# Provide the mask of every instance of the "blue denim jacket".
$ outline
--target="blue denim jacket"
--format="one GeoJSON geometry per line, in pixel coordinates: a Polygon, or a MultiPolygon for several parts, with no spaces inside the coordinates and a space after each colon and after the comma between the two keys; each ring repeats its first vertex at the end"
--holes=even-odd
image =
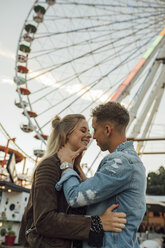
{"type": "MultiPolygon", "coordinates": [[[[109,232],[105,232],[103,243],[103,247],[110,248],[138,248],[139,246],[136,237],[136,233],[144,215],[146,208],[145,198],[146,182],[145,168],[133,147],[133,143],[131,141],[120,144],[115,150],[115,151],[105,157],[101,162],[96,173],[92,178],[88,178],[85,182],[82,182],[78,174],[74,170],[70,169],[65,170],[60,180],[56,185],[56,189],[61,190],[63,188],[68,204],[73,207],[88,206],[87,215],[100,215],[111,205],[115,203],[119,203],[119,207],[114,211],[121,212],[125,212],[127,216],[127,221],[125,229],[121,233],[109,232]]],[[[83,244],[83,248],[89,247],[85,241],[83,244]]]]}

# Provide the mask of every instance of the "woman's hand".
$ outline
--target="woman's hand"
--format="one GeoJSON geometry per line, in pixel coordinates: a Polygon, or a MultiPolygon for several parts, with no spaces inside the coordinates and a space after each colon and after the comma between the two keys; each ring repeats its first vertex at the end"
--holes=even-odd
{"type": "Polygon", "coordinates": [[[126,214],[122,212],[112,212],[117,206],[118,208],[118,204],[114,204],[107,208],[106,210],[100,218],[103,226],[103,230],[106,231],[121,232],[124,227],[125,229],[126,218],[126,214]]]}
{"type": "Polygon", "coordinates": [[[57,153],[58,156],[61,161],[61,163],[65,162],[69,162],[69,163],[73,164],[75,163],[75,159],[78,157],[80,158],[78,158],[76,163],[80,163],[82,154],[85,149],[86,151],[86,146],[83,146],[76,151],[72,151],[69,146],[68,144],[65,144],[57,153]]]}
{"type": "Polygon", "coordinates": [[[83,150],[75,159],[74,162],[74,168],[75,168],[79,169],[81,160],[83,155],[83,151],[84,152],[83,150]]]}
{"type": "Polygon", "coordinates": [[[79,154],[75,159],[73,167],[74,169],[79,175],[83,182],[84,181],[87,179],[87,178],[84,172],[83,173],[83,169],[81,167],[80,162],[82,158],[83,154],[83,152],[79,154]]]}

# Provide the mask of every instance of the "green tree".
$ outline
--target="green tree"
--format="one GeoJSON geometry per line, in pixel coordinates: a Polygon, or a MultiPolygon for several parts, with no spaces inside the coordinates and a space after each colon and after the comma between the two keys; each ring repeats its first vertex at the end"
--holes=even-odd
{"type": "Polygon", "coordinates": [[[147,194],[156,195],[165,195],[165,168],[163,166],[159,166],[161,167],[157,170],[159,171],[154,172],[150,172],[147,177],[147,194]]]}

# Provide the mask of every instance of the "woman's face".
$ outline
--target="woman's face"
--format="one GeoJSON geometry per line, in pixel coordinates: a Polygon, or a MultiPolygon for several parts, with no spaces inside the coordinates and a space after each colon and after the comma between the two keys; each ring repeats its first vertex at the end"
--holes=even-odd
{"type": "Polygon", "coordinates": [[[75,151],[79,149],[79,148],[83,146],[87,146],[90,140],[91,136],[89,132],[89,129],[88,124],[86,120],[82,120],[80,121],[79,121],[74,130],[68,137],[68,141],[67,142],[71,147],[72,150],[75,151]]]}

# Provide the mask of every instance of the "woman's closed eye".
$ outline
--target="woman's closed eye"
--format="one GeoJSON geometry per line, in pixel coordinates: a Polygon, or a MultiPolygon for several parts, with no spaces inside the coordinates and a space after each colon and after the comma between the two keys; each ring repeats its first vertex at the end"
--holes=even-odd
{"type": "Polygon", "coordinates": [[[81,129],[81,132],[86,133],[86,129],[81,129]]]}

